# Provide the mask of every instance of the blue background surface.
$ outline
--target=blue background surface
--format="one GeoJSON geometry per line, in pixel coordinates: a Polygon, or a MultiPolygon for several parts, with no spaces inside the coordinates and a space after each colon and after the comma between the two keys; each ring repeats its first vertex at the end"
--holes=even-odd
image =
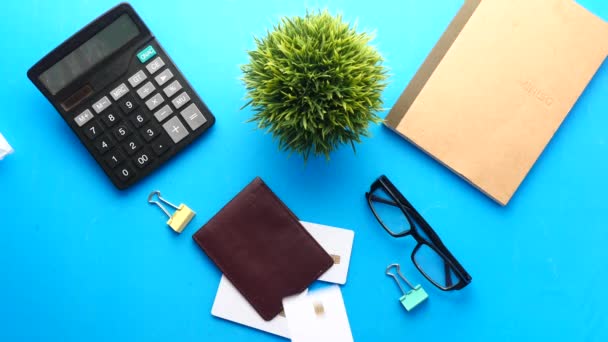
{"type": "MultiPolygon", "coordinates": [[[[327,163],[322,157],[305,164],[298,157],[279,152],[273,139],[246,122],[252,112],[238,109],[245,103],[239,65],[247,62],[246,50],[254,48],[252,35],[261,35],[283,15],[302,15],[307,8],[327,8],[334,13],[340,10],[348,21],[358,19],[360,29],[377,30],[376,44],[393,76],[383,98],[390,109],[459,8],[462,1],[224,1],[133,1],[133,5],[218,119],[214,127],[184,153],[132,189],[121,193],[115,189],[46,99],[26,78],[26,70],[61,42],[114,5],[114,1],[21,1],[5,2],[0,27],[0,64],[2,109],[0,130],[17,151],[0,163],[0,341],[222,341],[226,340],[273,341],[279,338],[212,317],[210,311],[221,274],[189,237],[255,176],[261,176],[301,219],[355,230],[356,234],[348,281],[342,289],[354,337],[358,341],[533,340],[608,341],[608,266],[607,192],[608,188],[608,62],[604,64],[508,206],[500,207],[433,160],[382,126],[371,127],[372,137],[357,146],[356,154],[347,146],[337,151],[327,163]],[[473,277],[473,282],[463,292],[443,293],[432,286],[413,267],[409,259],[413,239],[392,240],[383,232],[368,208],[363,195],[375,178],[385,172],[426,218],[473,277]],[[165,224],[165,214],[145,202],[149,191],[160,188],[169,200],[186,203],[198,213],[183,235],[173,234],[165,224]],[[409,314],[400,305],[398,288],[383,272],[387,264],[400,262],[407,277],[425,287],[431,296],[427,303],[409,314]]],[[[585,0],[579,2],[607,21],[608,3],[600,0],[585,0]]]]}

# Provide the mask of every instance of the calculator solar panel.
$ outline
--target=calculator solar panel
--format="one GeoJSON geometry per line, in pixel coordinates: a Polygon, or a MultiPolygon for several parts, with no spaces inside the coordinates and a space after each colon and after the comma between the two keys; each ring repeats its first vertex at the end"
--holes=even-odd
{"type": "Polygon", "coordinates": [[[150,173],[182,150],[214,124],[215,118],[140,18],[129,4],[123,3],[107,12],[63,43],[28,70],[28,77],[54,106],[117,188],[124,189],[132,185],[150,173]]]}

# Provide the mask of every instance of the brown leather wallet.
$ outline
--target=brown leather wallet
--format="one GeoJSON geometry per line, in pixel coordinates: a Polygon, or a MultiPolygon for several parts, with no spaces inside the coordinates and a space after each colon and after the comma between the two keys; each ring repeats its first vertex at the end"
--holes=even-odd
{"type": "Polygon", "coordinates": [[[332,258],[301,225],[298,219],[258,176],[226,205],[207,223],[193,235],[193,239],[213,261],[230,281],[249,302],[264,320],[270,320],[282,311],[282,298],[303,292],[313,282],[333,265],[332,258]]]}

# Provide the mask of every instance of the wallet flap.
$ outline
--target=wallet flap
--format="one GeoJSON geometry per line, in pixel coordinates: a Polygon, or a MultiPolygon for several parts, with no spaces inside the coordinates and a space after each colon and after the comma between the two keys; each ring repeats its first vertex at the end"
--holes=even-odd
{"type": "Polygon", "coordinates": [[[282,298],[302,292],[333,265],[333,259],[302,226],[298,219],[268,187],[258,176],[225,206],[206,224],[193,235],[195,241],[213,261],[230,281],[265,320],[270,320],[282,311],[282,298]]]}

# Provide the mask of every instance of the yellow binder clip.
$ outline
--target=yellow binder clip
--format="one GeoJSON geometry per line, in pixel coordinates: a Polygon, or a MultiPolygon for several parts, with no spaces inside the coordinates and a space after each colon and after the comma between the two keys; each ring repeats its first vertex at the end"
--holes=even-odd
{"type": "Polygon", "coordinates": [[[184,204],[180,204],[179,207],[173,204],[161,197],[160,191],[153,191],[148,197],[148,202],[151,204],[156,204],[169,218],[166,224],[173,229],[176,233],[181,233],[191,220],[192,220],[196,213],[184,204]],[[171,215],[169,212],[160,202],[162,202],[177,210],[171,215]],[[155,195],[157,196],[159,201],[153,200],[155,195]]]}

